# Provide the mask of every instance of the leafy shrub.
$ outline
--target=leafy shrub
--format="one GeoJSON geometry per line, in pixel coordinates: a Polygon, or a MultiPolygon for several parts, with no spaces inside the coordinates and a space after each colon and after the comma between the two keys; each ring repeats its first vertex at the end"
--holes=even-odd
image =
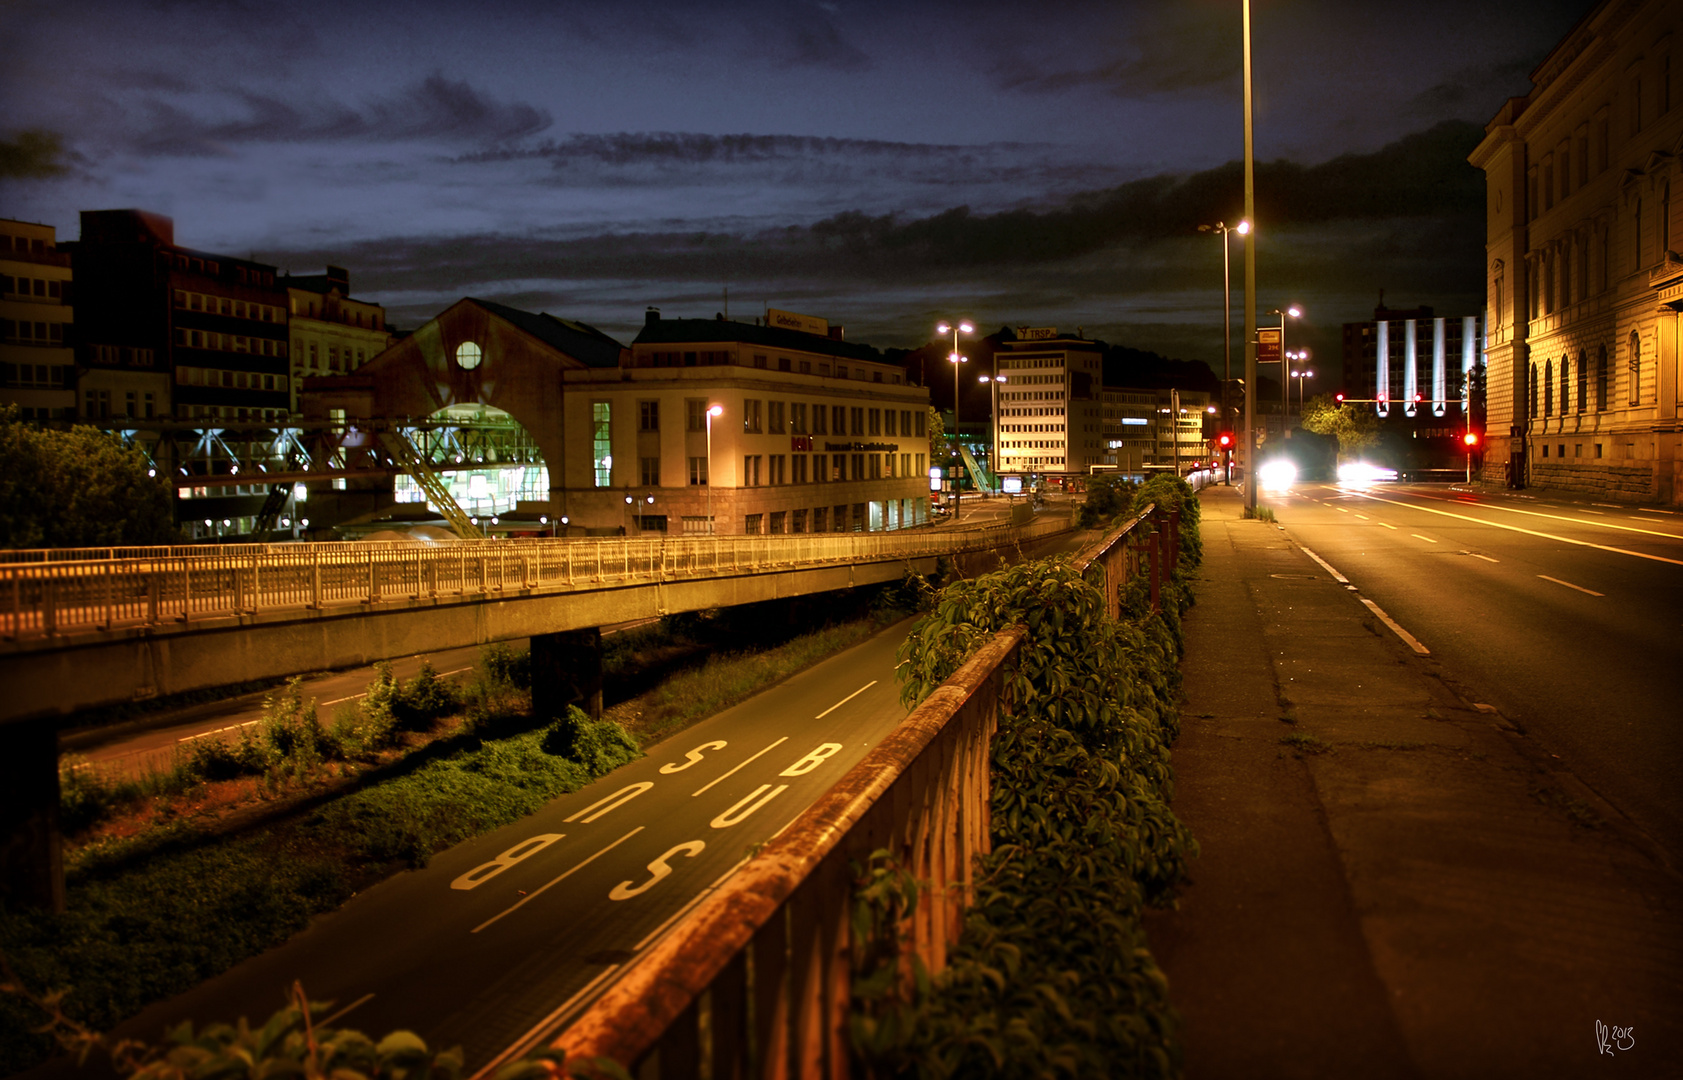
{"type": "Polygon", "coordinates": [[[395,713],[400,726],[410,730],[424,730],[439,718],[453,711],[458,705],[457,695],[450,684],[441,679],[429,660],[423,659],[416,674],[403,683],[395,704],[395,713]]]}
{"type": "Polygon", "coordinates": [[[111,780],[81,756],[67,755],[59,759],[60,827],[67,835],[76,835],[105,819],[122,800],[121,794],[111,780]]]}
{"type": "Polygon", "coordinates": [[[530,690],[532,683],[530,651],[516,652],[504,643],[498,642],[487,646],[482,650],[478,666],[483,674],[493,682],[513,689],[530,690]]]}
{"type": "Polygon", "coordinates": [[[1086,497],[1078,512],[1077,523],[1080,528],[1092,528],[1105,525],[1129,508],[1137,488],[1136,482],[1118,475],[1096,474],[1087,480],[1086,497]]]}
{"type": "Polygon", "coordinates": [[[635,741],[619,724],[609,720],[593,721],[576,706],[569,706],[566,715],[556,721],[544,731],[540,745],[544,752],[576,762],[594,774],[601,775],[638,756],[639,749],[635,741]]]}

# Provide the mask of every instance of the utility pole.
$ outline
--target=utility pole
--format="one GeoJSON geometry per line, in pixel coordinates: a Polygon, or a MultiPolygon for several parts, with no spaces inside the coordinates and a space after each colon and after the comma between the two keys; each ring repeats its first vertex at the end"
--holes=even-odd
{"type": "MultiPolygon", "coordinates": [[[[1245,368],[1244,481],[1246,509],[1254,513],[1257,504],[1256,447],[1254,424],[1254,404],[1256,381],[1256,270],[1255,244],[1250,234],[1245,239],[1245,368]]],[[[1250,0],[1242,0],[1244,173],[1244,220],[1250,222],[1252,235],[1258,230],[1254,201],[1254,164],[1250,0]]]]}

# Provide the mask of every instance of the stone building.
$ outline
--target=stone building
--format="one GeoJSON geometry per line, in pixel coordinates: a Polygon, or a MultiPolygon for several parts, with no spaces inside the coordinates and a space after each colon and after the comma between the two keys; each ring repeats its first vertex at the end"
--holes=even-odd
{"type": "Polygon", "coordinates": [[[298,412],[298,392],[305,377],[353,372],[389,347],[391,337],[383,306],[351,297],[347,269],[329,265],[321,275],[284,275],[279,281],[287,289],[292,380],[291,411],[298,412]]]}
{"type": "Polygon", "coordinates": [[[1470,159],[1487,176],[1486,359],[1488,370],[1486,481],[1575,489],[1614,499],[1683,501],[1678,331],[1683,299],[1683,257],[1679,257],[1677,193],[1683,186],[1683,98],[1678,51],[1683,44],[1683,7],[1667,0],[1601,0],[1531,75],[1533,90],[1502,105],[1470,159]]]}

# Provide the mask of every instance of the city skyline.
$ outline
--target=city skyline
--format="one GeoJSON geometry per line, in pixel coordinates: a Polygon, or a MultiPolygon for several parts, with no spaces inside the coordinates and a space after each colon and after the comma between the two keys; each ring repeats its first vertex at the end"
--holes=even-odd
{"type": "MultiPolygon", "coordinates": [[[[1235,217],[1241,203],[1238,5],[1064,5],[1029,18],[1007,6],[777,4],[701,6],[493,4],[471,16],[442,5],[328,8],[24,3],[11,5],[4,82],[12,129],[53,131],[63,143],[59,175],[0,181],[6,214],[56,225],[61,239],[75,238],[77,210],[133,206],[174,216],[181,244],[260,259],[299,274],[333,263],[350,268],[354,294],[385,304],[399,325],[414,326],[465,294],[584,320],[629,341],[647,304],[677,316],[708,317],[726,306],[740,319],[772,306],[821,314],[875,345],[915,346],[929,339],[935,316],[963,308],[984,331],[1027,320],[1220,366],[1220,251],[1195,225],[1235,217]]],[[[1503,99],[1528,89],[1527,73],[1582,13],[1582,5],[1424,5],[1403,23],[1365,6],[1255,4],[1260,309],[1303,303],[1302,340],[1332,362],[1340,322],[1367,318],[1382,288],[1392,306],[1434,305],[1445,315],[1479,303],[1483,179],[1462,161],[1503,99]]]]}

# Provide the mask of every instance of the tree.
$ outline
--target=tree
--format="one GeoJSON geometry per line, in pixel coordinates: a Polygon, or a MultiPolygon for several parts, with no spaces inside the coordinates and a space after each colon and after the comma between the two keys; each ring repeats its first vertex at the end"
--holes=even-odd
{"type": "Polygon", "coordinates": [[[930,459],[932,463],[938,457],[950,456],[951,448],[947,441],[942,415],[934,406],[929,406],[928,413],[927,431],[930,447],[930,459]]]}
{"type": "Polygon", "coordinates": [[[179,540],[172,518],[170,494],[166,484],[148,475],[149,464],[143,454],[124,445],[114,434],[83,425],[64,432],[23,422],[18,405],[0,406],[0,548],[81,547],[171,543],[179,540]]]}
{"type": "Polygon", "coordinates": [[[1369,410],[1359,410],[1351,403],[1337,403],[1332,395],[1320,394],[1310,399],[1304,406],[1301,425],[1305,430],[1317,434],[1334,436],[1338,441],[1341,462],[1355,452],[1375,444],[1378,439],[1378,418],[1369,410]]]}

